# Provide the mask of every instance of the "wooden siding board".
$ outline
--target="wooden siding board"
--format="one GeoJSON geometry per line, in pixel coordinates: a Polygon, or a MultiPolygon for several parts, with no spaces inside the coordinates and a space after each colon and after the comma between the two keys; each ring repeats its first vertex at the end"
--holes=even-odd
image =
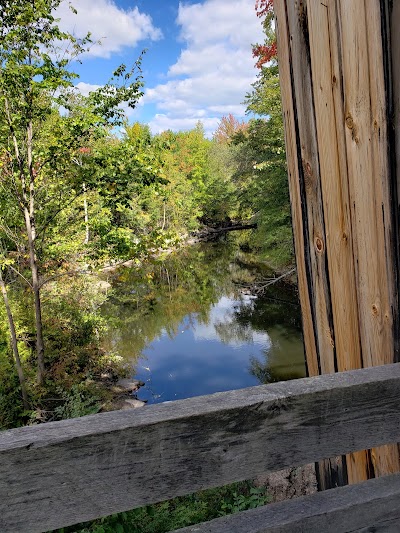
{"type": "Polygon", "coordinates": [[[299,140],[296,125],[296,111],[293,99],[290,51],[290,37],[284,0],[275,0],[274,7],[276,18],[276,28],[278,48],[280,57],[279,72],[281,91],[285,137],[292,216],[294,244],[296,256],[297,274],[299,294],[302,311],[303,330],[308,372],[311,377],[319,374],[319,360],[311,300],[312,295],[310,291],[310,274],[308,266],[308,249],[307,220],[303,221],[303,205],[300,187],[298,152],[299,140]]]}
{"type": "Polygon", "coordinates": [[[394,361],[391,307],[390,282],[387,275],[386,263],[391,257],[385,245],[385,234],[382,213],[385,213],[385,223],[390,224],[391,214],[389,199],[384,189],[383,181],[389,178],[383,167],[387,168],[387,142],[385,90],[381,64],[382,42],[375,42],[375,50],[369,42],[380,37],[380,26],[373,29],[379,32],[377,36],[369,35],[369,22],[376,14],[380,25],[380,13],[375,13],[379,7],[378,0],[368,1],[368,10],[364,0],[355,0],[351,2],[340,0],[340,16],[342,35],[342,58],[345,107],[342,119],[346,127],[346,140],[352,210],[352,222],[354,247],[357,260],[357,285],[363,361],[365,367],[394,361]],[[382,138],[382,143],[386,143],[382,155],[382,146],[377,146],[376,130],[382,138]]]}
{"type": "Polygon", "coordinates": [[[326,242],[333,313],[337,366],[339,371],[361,368],[361,352],[352,243],[347,170],[340,162],[339,145],[342,150],[336,129],[336,116],[333,91],[339,77],[337,66],[334,61],[330,35],[329,10],[335,7],[333,0],[327,0],[327,3],[309,2],[308,12],[313,88],[316,116],[316,125],[320,165],[322,194],[326,235],[326,242]]]}
{"type": "MultiPolygon", "coordinates": [[[[306,351],[313,342],[307,338],[314,333],[319,373],[390,363],[398,359],[399,331],[398,303],[399,219],[398,193],[394,184],[398,161],[394,161],[394,148],[398,147],[400,76],[398,61],[392,60],[399,51],[397,26],[400,21],[399,7],[386,0],[300,0],[293,2],[278,0],[276,13],[279,24],[286,25],[287,41],[278,43],[280,69],[285,73],[289,62],[290,78],[287,74],[282,81],[282,92],[291,95],[291,100],[284,96],[284,109],[293,105],[294,124],[284,122],[296,144],[298,153],[289,167],[298,166],[297,173],[291,172],[290,188],[295,198],[300,193],[302,209],[302,226],[297,227],[298,217],[293,217],[295,237],[300,229],[306,236],[303,240],[304,250],[297,263],[304,262],[310,280],[305,303],[311,307],[313,326],[305,329],[306,351]],[[326,343],[330,335],[332,350],[326,343]],[[392,109],[395,125],[391,127],[392,109]],[[389,29],[389,13],[391,17],[391,33],[389,29]]],[[[399,457],[394,448],[389,446],[381,450],[356,453],[346,462],[350,481],[362,480],[368,475],[379,475],[400,469],[399,457]]],[[[300,300],[305,299],[305,291],[300,291],[300,300]]]]}
{"type": "Polygon", "coordinates": [[[321,373],[331,373],[336,371],[335,342],[332,319],[332,312],[329,277],[327,265],[326,242],[326,237],[322,197],[318,146],[316,132],[315,111],[307,21],[307,2],[286,2],[286,10],[289,33],[290,57],[292,69],[292,77],[291,84],[295,102],[298,132],[297,142],[300,185],[302,196],[303,208],[306,213],[302,216],[307,222],[307,240],[308,248],[306,257],[309,261],[307,267],[311,280],[311,304],[314,308],[313,316],[314,322],[314,329],[319,352],[319,366],[321,373]]]}
{"type": "MultiPolygon", "coordinates": [[[[342,33],[342,56],[345,105],[345,113],[343,120],[346,126],[346,138],[350,188],[353,206],[353,236],[358,268],[357,283],[363,359],[363,367],[394,362],[394,346],[393,313],[397,298],[393,270],[396,263],[391,229],[392,215],[390,183],[389,141],[387,119],[387,96],[385,87],[381,11],[380,0],[358,0],[351,2],[340,1],[340,17],[342,33]]],[[[399,455],[394,445],[370,451],[375,475],[382,475],[400,470],[399,455]]]]}

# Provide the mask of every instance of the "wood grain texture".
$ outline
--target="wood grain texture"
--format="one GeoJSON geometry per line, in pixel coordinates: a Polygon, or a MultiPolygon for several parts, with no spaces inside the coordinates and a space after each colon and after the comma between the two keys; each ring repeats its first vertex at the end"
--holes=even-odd
{"type": "MultiPolygon", "coordinates": [[[[332,247],[325,228],[316,124],[316,111],[314,102],[310,47],[308,40],[307,15],[308,2],[287,2],[279,0],[274,3],[276,19],[280,77],[289,177],[296,260],[299,277],[299,295],[302,308],[303,327],[308,375],[336,372],[337,366],[330,288],[330,284],[326,249],[332,247]]],[[[331,480],[325,475],[319,477],[320,487],[333,486],[338,482],[344,485],[347,480],[340,459],[321,465],[318,471],[326,474],[335,473],[331,480]]],[[[339,330],[339,347],[343,347],[340,341],[349,329],[339,330]]],[[[346,297],[342,302],[348,302],[346,297]]]]}
{"type": "MultiPolygon", "coordinates": [[[[399,321],[398,266],[400,262],[399,213],[397,174],[399,160],[400,70],[398,66],[400,13],[397,5],[387,0],[279,0],[275,3],[278,33],[278,46],[284,116],[288,111],[293,120],[285,120],[286,137],[295,145],[287,151],[291,193],[297,261],[308,274],[308,285],[300,290],[306,349],[310,372],[324,373],[396,362],[399,357],[399,321]],[[314,335],[315,351],[307,352],[313,342],[308,335],[314,335]],[[332,348],[327,345],[328,329],[332,348]],[[305,248],[298,253],[299,245],[305,248]],[[392,116],[397,123],[392,125],[392,116]]],[[[371,476],[397,471],[400,467],[398,451],[390,446],[383,449],[357,453],[347,458],[347,473],[350,481],[359,481],[371,476]]],[[[333,462],[326,465],[324,478],[328,480],[330,473],[340,478],[340,458],[336,467],[333,462]]]]}
{"type": "Polygon", "coordinates": [[[326,235],[326,243],[330,284],[332,288],[331,293],[337,364],[337,370],[344,371],[362,367],[358,314],[357,296],[353,250],[351,238],[351,227],[347,167],[340,160],[340,153],[344,148],[344,144],[338,137],[342,131],[336,131],[336,114],[334,98],[334,91],[340,75],[333,49],[336,43],[330,41],[335,39],[337,26],[332,27],[331,12],[335,9],[334,0],[323,2],[308,2],[308,24],[310,40],[310,48],[318,146],[320,165],[322,196],[326,235]]]}
{"type": "Polygon", "coordinates": [[[386,226],[391,226],[391,209],[388,194],[388,140],[386,118],[386,97],[383,73],[382,40],[380,29],[380,8],[378,0],[355,0],[351,2],[340,0],[339,15],[342,43],[343,84],[345,104],[345,115],[342,119],[346,125],[346,141],[354,248],[357,259],[356,279],[358,295],[362,351],[364,366],[394,362],[394,355],[392,321],[392,277],[388,275],[392,261],[392,249],[386,242],[386,226]]]}
{"type": "Polygon", "coordinates": [[[298,159],[301,201],[303,212],[305,239],[307,249],[306,266],[309,276],[309,290],[312,294],[311,301],[318,354],[318,365],[321,373],[331,373],[337,370],[335,363],[335,341],[333,329],[331,299],[326,248],[326,234],[322,198],[321,181],[312,84],[312,79],[307,22],[307,1],[286,2],[286,15],[290,40],[291,86],[295,103],[298,159]]]}
{"type": "Polygon", "coordinates": [[[285,0],[275,0],[274,7],[276,18],[276,32],[280,58],[279,71],[287,158],[289,186],[291,204],[294,244],[296,259],[298,286],[302,315],[304,339],[308,373],[311,376],[319,375],[319,357],[316,339],[317,335],[315,329],[311,301],[312,295],[310,291],[310,274],[307,257],[308,241],[306,228],[307,220],[303,220],[303,207],[299,173],[299,163],[297,115],[292,87],[290,37],[286,14],[285,0]]]}
{"type": "Polygon", "coordinates": [[[312,495],[274,504],[222,518],[178,530],[174,533],[289,533],[297,532],[318,533],[374,532],[397,533],[400,529],[400,474],[367,481],[363,483],[322,492],[312,495]]]}
{"type": "MultiPolygon", "coordinates": [[[[392,202],[390,187],[389,141],[387,119],[387,98],[384,74],[383,42],[381,31],[382,24],[380,2],[376,0],[346,2],[342,0],[338,4],[342,44],[343,86],[345,106],[343,120],[346,126],[346,142],[349,177],[350,200],[353,207],[352,214],[353,241],[357,260],[356,277],[363,360],[363,367],[393,362],[395,358],[395,333],[393,329],[394,318],[393,313],[397,313],[397,291],[394,284],[395,248],[391,239],[392,215],[392,202]]],[[[399,456],[396,448],[385,447],[381,450],[372,450],[371,455],[375,475],[382,475],[399,470],[399,456]]]]}
{"type": "MultiPolygon", "coordinates": [[[[343,219],[342,252],[345,268],[341,271],[346,280],[341,280],[340,265],[333,262],[334,270],[331,275],[331,279],[334,285],[333,289],[335,306],[334,315],[335,331],[340,328],[339,337],[343,339],[343,344],[338,346],[337,353],[337,366],[340,371],[363,366],[361,350],[360,325],[358,314],[358,302],[355,273],[357,259],[354,255],[353,236],[351,220],[351,211],[346,141],[346,132],[344,92],[343,82],[341,42],[341,28],[338,1],[330,0],[319,5],[326,10],[328,22],[329,51],[325,49],[326,54],[325,69],[327,64],[331,66],[330,80],[327,79],[329,74],[320,67],[314,74],[320,78],[315,81],[316,86],[321,85],[324,91],[330,116],[329,124],[325,124],[323,106],[321,110],[322,128],[330,130],[331,137],[327,142],[329,147],[324,146],[323,150],[331,150],[337,158],[335,169],[338,174],[338,181],[341,191],[341,196],[336,191],[337,206],[329,201],[329,188],[325,200],[334,215],[333,207],[338,208],[343,219]],[[348,322],[340,320],[340,306],[342,306],[344,316],[348,315],[348,322]],[[345,349],[346,337],[355,354],[345,349]],[[342,298],[341,302],[337,298],[335,286],[337,286],[342,298]],[[331,88],[333,101],[329,102],[329,84],[331,88]],[[349,290],[346,295],[346,285],[349,290]]],[[[369,451],[360,451],[348,455],[346,462],[347,477],[349,483],[357,483],[373,477],[371,458],[369,451]]],[[[313,1],[312,6],[313,12],[316,5],[313,1]]],[[[337,241],[341,236],[336,233],[337,241]]],[[[340,218],[335,222],[340,225],[340,218]]],[[[315,31],[319,32],[314,23],[315,31]]],[[[335,177],[328,174],[331,179],[335,177]]]]}
{"type": "Polygon", "coordinates": [[[400,380],[400,365],[388,365],[377,368],[297,380],[151,406],[132,412],[114,412],[8,431],[0,434],[0,532],[40,532],[92,519],[210,487],[250,478],[261,472],[306,464],[322,458],[340,455],[355,450],[400,440],[400,406],[398,399],[400,380]]]}

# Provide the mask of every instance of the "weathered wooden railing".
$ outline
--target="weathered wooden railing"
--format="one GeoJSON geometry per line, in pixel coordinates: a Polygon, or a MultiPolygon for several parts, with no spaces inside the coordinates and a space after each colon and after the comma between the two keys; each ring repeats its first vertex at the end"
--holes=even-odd
{"type": "MultiPolygon", "coordinates": [[[[400,364],[272,384],[147,407],[141,410],[113,412],[12,430],[0,434],[0,532],[39,532],[73,524],[203,489],[254,477],[261,472],[277,470],[400,440],[400,364]]],[[[382,531],[398,531],[400,527],[400,475],[394,475],[351,486],[330,490],[306,497],[270,505],[181,530],[187,532],[230,532],[257,533],[275,531],[340,532],[380,526],[382,531]]]]}

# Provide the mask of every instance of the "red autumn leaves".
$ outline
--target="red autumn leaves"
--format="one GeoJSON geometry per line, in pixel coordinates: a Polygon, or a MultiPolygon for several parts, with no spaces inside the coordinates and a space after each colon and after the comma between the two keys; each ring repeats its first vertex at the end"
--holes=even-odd
{"type": "MultiPolygon", "coordinates": [[[[271,43],[266,42],[266,43],[262,45],[255,45],[253,48],[253,57],[257,58],[256,67],[260,68],[277,56],[277,48],[276,39],[271,43]]],[[[273,0],[256,0],[255,7],[256,13],[259,18],[263,18],[265,17],[269,18],[273,17],[273,0]]]]}

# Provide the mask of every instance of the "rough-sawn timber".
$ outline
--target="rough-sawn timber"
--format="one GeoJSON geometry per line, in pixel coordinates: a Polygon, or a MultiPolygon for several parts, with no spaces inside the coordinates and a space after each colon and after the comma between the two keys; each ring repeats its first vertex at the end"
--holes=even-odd
{"type": "Polygon", "coordinates": [[[203,489],[253,477],[260,472],[299,465],[369,447],[400,440],[400,405],[398,398],[400,379],[400,365],[387,365],[382,367],[316,377],[234,391],[147,407],[142,410],[106,413],[32,427],[19,428],[0,434],[0,532],[36,532],[62,527],[203,489]]]}
{"type": "Polygon", "coordinates": [[[400,508],[398,504],[400,496],[400,474],[383,477],[359,484],[321,492],[311,495],[269,505],[263,507],[217,519],[204,523],[177,530],[173,533],[292,533],[296,532],[313,533],[332,533],[365,532],[397,533],[400,529],[400,508]]]}

